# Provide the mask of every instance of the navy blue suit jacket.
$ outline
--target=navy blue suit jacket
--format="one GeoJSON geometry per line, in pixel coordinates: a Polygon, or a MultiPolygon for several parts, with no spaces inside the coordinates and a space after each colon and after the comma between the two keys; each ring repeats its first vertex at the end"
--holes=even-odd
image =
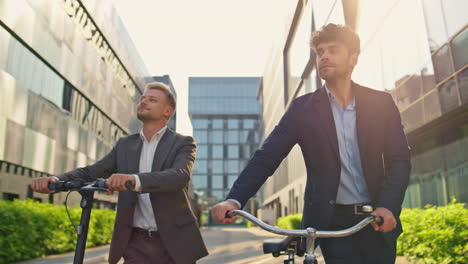
{"type": "MultiPolygon", "coordinates": [[[[243,206],[258,190],[288,154],[295,144],[299,144],[303,155],[307,171],[307,182],[304,196],[303,227],[312,227],[322,230],[327,230],[333,215],[336,196],[340,179],[341,164],[340,160],[336,130],[329,100],[324,87],[316,91],[294,99],[278,124],[253,156],[234,184],[226,199],[237,199],[243,206]]],[[[367,88],[354,83],[352,87],[356,102],[356,121],[358,140],[363,171],[374,207],[384,207],[390,210],[396,216],[398,224],[395,230],[384,235],[389,239],[396,239],[402,231],[399,216],[410,173],[410,152],[401,122],[400,114],[390,93],[367,88]]]]}

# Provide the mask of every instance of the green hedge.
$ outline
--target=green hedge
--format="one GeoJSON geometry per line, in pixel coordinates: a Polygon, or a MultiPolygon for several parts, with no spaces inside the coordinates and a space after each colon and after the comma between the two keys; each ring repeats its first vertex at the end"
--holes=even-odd
{"type": "MultiPolygon", "coordinates": [[[[41,257],[47,255],[69,252],[74,250],[77,237],[66,213],[64,206],[59,206],[52,204],[46,204],[37,202],[30,200],[21,200],[7,201],[1,200],[0,205],[0,263],[7,263],[41,257]]],[[[99,210],[96,209],[92,211],[87,242],[87,247],[108,244],[111,238],[115,216],[115,212],[109,209],[99,210]]],[[[71,207],[69,211],[75,225],[78,225],[81,215],[81,208],[77,207],[71,207]]]]}
{"type": "MultiPolygon", "coordinates": [[[[401,215],[401,219],[404,231],[398,240],[397,247],[397,254],[406,257],[419,263],[433,264],[445,264],[468,263],[468,209],[465,208],[465,204],[452,201],[449,205],[436,207],[434,206],[427,206],[423,209],[415,208],[411,209],[407,208],[403,209],[401,215]]],[[[278,227],[286,229],[300,229],[301,214],[297,214],[279,218],[277,222],[278,227]]]]}
{"type": "Polygon", "coordinates": [[[433,206],[427,206],[423,209],[403,209],[401,217],[404,232],[399,238],[397,246],[398,254],[403,255],[420,263],[435,263],[439,264],[452,263],[468,263],[468,211],[463,203],[457,203],[453,200],[449,205],[437,207],[433,206]]]}

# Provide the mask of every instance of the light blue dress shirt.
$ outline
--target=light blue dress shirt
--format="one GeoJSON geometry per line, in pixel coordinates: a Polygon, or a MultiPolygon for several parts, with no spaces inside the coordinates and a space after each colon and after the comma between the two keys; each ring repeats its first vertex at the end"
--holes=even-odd
{"type": "Polygon", "coordinates": [[[348,204],[365,203],[370,201],[370,197],[367,186],[362,167],[358,142],[356,120],[356,104],[354,96],[351,103],[344,110],[340,105],[331,91],[324,85],[330,102],[337,134],[338,144],[341,164],[340,181],[336,201],[337,204],[348,204]]]}

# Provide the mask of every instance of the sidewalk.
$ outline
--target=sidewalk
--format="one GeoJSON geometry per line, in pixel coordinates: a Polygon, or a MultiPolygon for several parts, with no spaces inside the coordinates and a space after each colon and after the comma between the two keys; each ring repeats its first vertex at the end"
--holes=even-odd
{"type": "MultiPolygon", "coordinates": [[[[84,263],[89,264],[99,264],[108,263],[108,259],[109,245],[86,249],[85,257],[84,259],[84,263]]],[[[65,253],[66,254],[48,256],[44,258],[36,259],[25,261],[14,263],[17,264],[69,264],[73,263],[74,253],[75,252],[65,253]]]]}

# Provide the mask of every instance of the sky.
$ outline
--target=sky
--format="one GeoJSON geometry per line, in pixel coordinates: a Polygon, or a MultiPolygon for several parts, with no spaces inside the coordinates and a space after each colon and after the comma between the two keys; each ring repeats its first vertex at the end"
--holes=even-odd
{"type": "Polygon", "coordinates": [[[178,96],[178,111],[177,130],[184,134],[192,134],[192,128],[187,115],[188,76],[261,76],[275,39],[279,35],[278,30],[283,30],[286,19],[284,13],[289,1],[279,0],[195,0],[182,0],[178,1],[158,0],[112,0],[115,7],[151,75],[170,75],[178,96]]]}

